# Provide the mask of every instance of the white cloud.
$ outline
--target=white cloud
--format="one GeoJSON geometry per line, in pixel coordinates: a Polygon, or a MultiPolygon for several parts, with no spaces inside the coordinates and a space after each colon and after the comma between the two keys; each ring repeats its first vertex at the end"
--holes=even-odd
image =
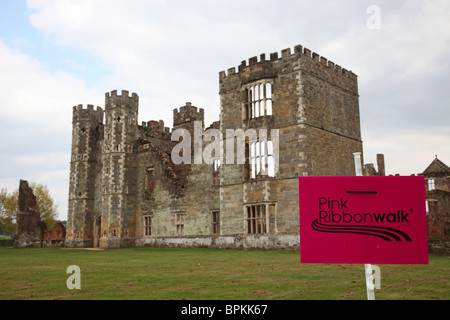
{"type": "Polygon", "coordinates": [[[40,1],[27,1],[31,10],[30,20],[35,27],[43,32],[57,43],[77,50],[81,48],[100,58],[111,67],[110,74],[102,81],[108,90],[125,89],[138,93],[141,99],[141,115],[143,120],[164,119],[169,125],[172,120],[172,109],[180,106],[187,101],[205,109],[207,115],[217,113],[219,109],[218,84],[218,72],[240,64],[241,60],[246,59],[253,55],[284,49],[285,45],[282,40],[278,40],[280,28],[272,28],[270,7],[278,10],[278,2],[236,1],[166,1],[154,2],[134,0],[131,4],[123,1],[40,1]],[[193,100],[197,97],[204,97],[199,100],[193,100]]]}
{"type": "Polygon", "coordinates": [[[20,179],[32,181],[48,185],[60,208],[60,214],[64,217],[63,209],[66,205],[70,154],[71,137],[72,107],[84,100],[86,104],[95,101],[102,105],[103,92],[87,89],[83,81],[63,71],[51,73],[44,69],[40,62],[16,49],[12,49],[0,40],[0,73],[4,76],[0,77],[0,86],[4,94],[0,95],[0,109],[2,114],[0,132],[0,143],[3,147],[0,152],[1,161],[2,165],[0,169],[1,177],[0,183],[10,191],[16,190],[20,179]]]}
{"type": "Polygon", "coordinates": [[[450,151],[448,147],[450,132],[450,127],[440,133],[430,135],[423,131],[419,130],[417,131],[411,130],[407,132],[397,132],[392,135],[385,135],[381,138],[375,134],[366,135],[365,141],[365,155],[364,157],[365,163],[376,163],[376,154],[381,153],[385,155],[386,170],[386,174],[398,174],[405,175],[418,174],[424,171],[437,155],[440,160],[447,164],[450,163],[450,151]]]}
{"type": "Polygon", "coordinates": [[[67,128],[67,123],[71,121],[72,106],[82,99],[91,99],[99,102],[98,93],[87,89],[83,81],[63,71],[58,71],[52,74],[42,68],[39,62],[31,57],[9,47],[0,40],[0,73],[5,76],[0,77],[0,86],[4,92],[8,93],[0,96],[0,106],[3,116],[24,123],[32,123],[38,126],[39,131],[52,131],[67,128]]]}
{"type": "Polygon", "coordinates": [[[450,13],[450,1],[421,1],[416,0],[400,2],[383,2],[379,5],[381,10],[381,30],[369,30],[364,24],[354,25],[344,34],[337,37],[332,41],[323,43],[316,51],[352,70],[358,75],[360,96],[361,127],[364,142],[365,162],[373,162],[377,153],[385,153],[386,167],[392,174],[399,173],[408,175],[425,169],[437,153],[444,162],[450,160],[450,151],[448,147],[450,133],[448,120],[450,116],[448,84],[450,71],[450,21],[448,17],[450,13]]]}
{"type": "Polygon", "coordinates": [[[387,73],[392,77],[382,80],[390,82],[410,81],[411,77],[418,78],[425,74],[429,76],[445,74],[442,64],[449,53],[450,25],[448,18],[450,11],[450,3],[442,1],[415,1],[402,2],[402,7],[391,8],[390,3],[380,7],[382,25],[380,30],[369,30],[364,23],[354,26],[333,41],[328,42],[322,45],[320,50],[330,54],[337,59],[345,61],[346,66],[351,64],[360,77],[363,84],[369,79],[377,79],[384,78],[387,73]]]}
{"type": "MultiPolygon", "coordinates": [[[[10,147],[10,157],[4,159],[27,168],[26,172],[34,178],[44,177],[55,182],[58,190],[64,190],[63,173],[69,167],[62,159],[70,150],[72,106],[81,103],[103,106],[105,91],[125,89],[140,95],[140,121],[163,119],[168,127],[172,125],[172,111],[188,101],[205,110],[206,125],[219,117],[218,72],[239,65],[240,61],[263,53],[267,54],[300,44],[356,73],[359,78],[361,117],[366,162],[373,162],[377,153],[385,153],[387,170],[391,173],[411,174],[424,169],[436,154],[449,165],[450,157],[447,145],[450,138],[449,125],[448,87],[450,70],[450,2],[446,0],[424,1],[419,0],[403,1],[327,1],[267,0],[163,1],[131,0],[27,0],[31,25],[45,36],[46,50],[64,48],[75,53],[62,59],[71,70],[61,68],[51,71],[37,58],[11,48],[0,40],[0,73],[0,85],[6,94],[0,96],[2,145],[10,147]],[[72,73],[83,74],[92,67],[90,59],[80,61],[76,56],[80,51],[96,58],[106,72],[97,78],[84,79],[72,73]],[[377,4],[381,10],[381,30],[369,30],[366,25],[368,5],[377,4]],[[49,169],[46,160],[57,164],[49,169]],[[8,135],[14,135],[14,143],[8,135]]],[[[3,173],[0,182],[13,182],[12,173],[3,173]]],[[[64,205],[67,195],[66,191],[58,191],[64,205]]]]}

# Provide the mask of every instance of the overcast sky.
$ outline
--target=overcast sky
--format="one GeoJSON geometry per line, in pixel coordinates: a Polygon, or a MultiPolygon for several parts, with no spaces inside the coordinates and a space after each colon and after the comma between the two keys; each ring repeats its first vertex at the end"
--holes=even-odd
{"type": "Polygon", "coordinates": [[[173,110],[189,102],[205,111],[206,126],[219,118],[218,74],[252,57],[302,45],[358,75],[360,99],[361,126],[365,163],[376,163],[376,153],[384,153],[387,174],[409,175],[422,172],[436,156],[450,166],[450,0],[389,0],[385,1],[369,0],[275,0],[182,0],[178,1],[134,0],[0,0],[0,187],[14,191],[22,179],[47,185],[59,208],[59,220],[67,219],[67,209],[72,123],[72,107],[78,104],[104,106],[104,94],[113,90],[136,92],[140,98],[139,121],[162,120],[171,128],[173,110]]]}

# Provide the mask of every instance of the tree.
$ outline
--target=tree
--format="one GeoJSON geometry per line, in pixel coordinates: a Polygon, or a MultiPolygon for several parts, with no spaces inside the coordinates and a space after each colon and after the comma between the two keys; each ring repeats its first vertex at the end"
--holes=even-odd
{"type": "Polygon", "coordinates": [[[52,229],[56,223],[56,219],[58,216],[58,212],[57,205],[55,205],[53,199],[47,186],[45,185],[34,183],[33,182],[29,185],[37,199],[37,201],[40,210],[41,220],[46,223],[48,229],[52,229]]]}
{"type": "MultiPolygon", "coordinates": [[[[2,188],[0,192],[0,232],[14,233],[18,207],[18,195],[19,191],[18,189],[9,195],[6,188],[2,188]]],[[[40,211],[41,221],[45,222],[48,229],[52,229],[55,225],[58,214],[57,205],[53,204],[53,199],[46,185],[39,184],[31,182],[29,185],[36,197],[40,211]]]]}
{"type": "Polygon", "coordinates": [[[0,232],[5,233],[10,233],[10,234],[15,232],[15,226],[17,202],[17,198],[14,199],[14,195],[8,195],[7,189],[3,188],[0,191],[0,232]]]}

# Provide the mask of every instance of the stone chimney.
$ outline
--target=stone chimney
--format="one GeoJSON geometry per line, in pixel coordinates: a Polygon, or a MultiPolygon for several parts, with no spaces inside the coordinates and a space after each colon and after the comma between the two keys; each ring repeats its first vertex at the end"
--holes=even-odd
{"type": "Polygon", "coordinates": [[[377,161],[378,171],[378,175],[383,176],[385,176],[385,168],[384,155],[382,154],[377,154],[377,161]]]}

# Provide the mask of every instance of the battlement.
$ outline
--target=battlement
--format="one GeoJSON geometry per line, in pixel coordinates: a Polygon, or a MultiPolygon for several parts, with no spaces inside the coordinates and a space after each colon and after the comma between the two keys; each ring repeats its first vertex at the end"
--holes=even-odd
{"type": "Polygon", "coordinates": [[[96,109],[94,109],[94,105],[90,104],[89,103],[85,109],[82,104],[78,105],[73,107],[73,121],[93,121],[101,123],[103,122],[103,118],[104,110],[100,107],[98,105],[96,109]]]}
{"type": "Polygon", "coordinates": [[[94,109],[94,105],[90,104],[88,104],[85,110],[83,104],[78,104],[78,105],[73,107],[74,111],[77,110],[83,110],[99,112],[103,112],[103,109],[99,106],[98,105],[95,111],[94,109]]]}
{"type": "Polygon", "coordinates": [[[210,124],[210,126],[206,128],[206,130],[211,129],[216,129],[220,130],[220,121],[214,121],[214,122],[210,124]]]}
{"type": "Polygon", "coordinates": [[[176,126],[183,123],[189,122],[200,121],[204,122],[204,109],[201,108],[199,109],[191,104],[191,102],[186,102],[185,106],[180,107],[178,112],[178,109],[174,109],[173,112],[173,120],[174,126],[176,126]]]}
{"type": "Polygon", "coordinates": [[[139,101],[139,97],[136,93],[132,93],[131,97],[130,95],[129,97],[129,91],[125,90],[122,90],[120,95],[117,94],[117,90],[113,90],[113,91],[105,93],[105,109],[107,110],[118,107],[127,108],[137,111],[138,109],[139,101]]]}
{"type": "Polygon", "coordinates": [[[164,121],[162,120],[157,121],[153,120],[147,122],[143,121],[142,122],[140,128],[144,131],[149,134],[157,132],[158,133],[170,134],[170,128],[164,126],[164,121]]]}
{"type": "MultiPolygon", "coordinates": [[[[117,90],[112,90],[110,94],[109,92],[105,93],[105,95],[106,98],[113,97],[129,97],[129,91],[127,90],[121,90],[121,95],[119,95],[117,94],[117,90]]],[[[138,100],[138,95],[136,93],[132,93],[132,94],[131,98],[137,100],[138,100]]]]}
{"type": "Polygon", "coordinates": [[[248,59],[248,65],[246,60],[242,61],[238,68],[238,73],[236,73],[236,67],[228,68],[227,72],[223,71],[219,72],[219,77],[220,81],[224,81],[228,77],[244,72],[246,68],[257,66],[263,66],[268,63],[278,63],[295,59],[302,59],[305,63],[312,62],[322,66],[324,69],[333,70],[337,74],[356,81],[357,77],[354,73],[343,68],[331,61],[310,50],[299,45],[294,47],[294,51],[292,54],[290,48],[281,50],[281,56],[276,52],[270,54],[270,58],[268,61],[265,54],[261,54],[259,57],[255,56],[248,59]]]}

